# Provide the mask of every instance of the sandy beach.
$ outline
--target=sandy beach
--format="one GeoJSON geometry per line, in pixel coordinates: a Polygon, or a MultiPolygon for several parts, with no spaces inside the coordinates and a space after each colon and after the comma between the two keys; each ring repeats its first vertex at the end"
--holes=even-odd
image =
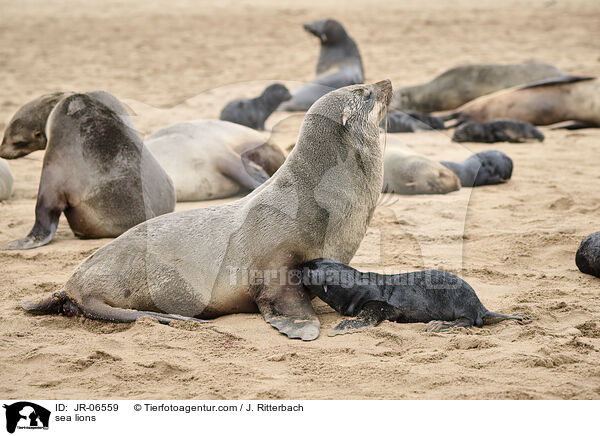
{"type": "MultiPolygon", "coordinates": [[[[402,272],[431,268],[453,271],[472,285],[487,309],[503,313],[524,312],[534,320],[526,326],[510,322],[442,334],[426,333],[424,324],[399,324],[388,322],[359,334],[330,337],[325,333],[343,318],[320,300],[313,301],[322,324],[321,336],[313,342],[291,341],[266,324],[259,314],[238,314],[220,317],[208,326],[177,322],[167,327],[147,318],[126,325],[55,316],[29,317],[18,304],[61,288],[80,262],[111,239],[85,240],[75,238],[63,215],[52,243],[29,251],[0,251],[0,388],[5,398],[66,399],[537,399],[600,399],[600,279],[579,273],[573,258],[582,238],[600,229],[600,128],[571,131],[541,128],[547,139],[543,143],[453,144],[450,131],[387,135],[390,142],[399,141],[435,160],[461,160],[480,150],[497,149],[511,156],[515,167],[512,179],[506,184],[463,189],[446,195],[422,196],[383,195],[352,266],[365,271],[402,272]]],[[[456,65],[468,63],[548,62],[571,74],[600,75],[600,3],[591,1],[461,0],[450,2],[348,0],[341,6],[332,1],[279,2],[274,0],[203,2],[189,0],[80,2],[63,0],[0,2],[4,20],[0,30],[0,131],[19,107],[44,92],[105,89],[125,101],[136,114],[132,121],[143,135],[177,121],[216,118],[227,100],[256,95],[268,82],[283,81],[293,87],[314,77],[319,42],[302,30],[303,23],[326,17],[339,19],[360,47],[368,83],[389,78],[395,87],[423,82],[456,65]]],[[[9,162],[15,181],[14,196],[0,204],[0,247],[27,234],[32,228],[43,150],[9,162]]],[[[284,148],[295,142],[300,118],[277,112],[266,124],[284,126],[273,139],[284,148]]],[[[207,203],[177,203],[178,211],[232,200],[228,199],[207,203]]]]}

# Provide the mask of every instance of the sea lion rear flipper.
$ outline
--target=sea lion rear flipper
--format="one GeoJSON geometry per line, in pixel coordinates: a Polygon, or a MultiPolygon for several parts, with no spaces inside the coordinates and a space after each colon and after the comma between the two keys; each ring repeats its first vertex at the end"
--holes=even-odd
{"type": "Polygon", "coordinates": [[[124,309],[110,306],[107,304],[98,300],[86,301],[84,305],[79,305],[79,309],[86,318],[114,322],[126,323],[133,322],[142,317],[150,317],[163,324],[168,324],[173,321],[190,321],[202,323],[208,323],[208,321],[192,317],[183,316],[175,314],[169,314],[147,311],[141,311],[129,309],[124,309]]]}
{"type": "Polygon", "coordinates": [[[573,122],[561,123],[558,125],[551,127],[551,130],[557,130],[561,129],[570,130],[575,130],[589,128],[594,128],[599,127],[598,125],[593,123],[581,121],[571,121],[573,122]]]}
{"type": "Polygon", "coordinates": [[[300,339],[306,341],[314,340],[319,336],[320,328],[320,323],[312,306],[309,295],[302,286],[289,285],[281,286],[263,286],[259,289],[254,289],[256,303],[265,320],[275,328],[292,339],[300,339]]]}
{"type": "Polygon", "coordinates": [[[376,326],[386,319],[397,319],[397,309],[384,302],[377,302],[373,301],[365,304],[365,305],[355,318],[346,319],[342,321],[329,332],[327,336],[333,336],[345,334],[355,333],[367,328],[376,326]]]}
{"type": "Polygon", "coordinates": [[[489,312],[482,317],[483,322],[485,325],[494,324],[502,321],[511,319],[515,320],[520,324],[527,324],[531,322],[531,319],[527,316],[521,313],[517,313],[510,315],[506,315],[498,313],[493,312],[489,312]]]}
{"type": "Polygon", "coordinates": [[[206,323],[211,322],[205,320],[173,314],[169,314],[147,311],[142,311],[112,307],[105,303],[98,300],[90,300],[83,304],[78,303],[64,291],[56,292],[36,303],[32,302],[23,302],[21,305],[24,310],[33,314],[62,314],[66,316],[71,316],[82,315],[90,319],[124,323],[133,322],[142,317],[151,317],[164,324],[168,324],[172,321],[192,321],[202,323],[206,323]]]}
{"type": "Polygon", "coordinates": [[[558,85],[578,82],[581,81],[593,80],[597,77],[588,76],[564,75],[557,77],[546,79],[541,80],[516,87],[516,89],[525,89],[537,87],[558,85]]]}
{"type": "Polygon", "coordinates": [[[456,327],[470,327],[474,325],[474,321],[466,318],[460,318],[454,321],[438,321],[440,320],[431,321],[427,324],[426,331],[431,332],[447,332],[451,330],[456,327]]]}
{"type": "Polygon", "coordinates": [[[250,190],[253,190],[269,179],[269,175],[259,166],[250,160],[247,156],[237,154],[232,152],[220,158],[217,164],[220,172],[238,183],[242,186],[250,190]]]}

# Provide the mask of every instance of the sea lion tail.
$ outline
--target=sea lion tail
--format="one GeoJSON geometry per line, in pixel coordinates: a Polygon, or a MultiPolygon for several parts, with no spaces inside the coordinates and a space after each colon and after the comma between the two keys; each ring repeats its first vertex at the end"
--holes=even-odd
{"type": "Polygon", "coordinates": [[[511,320],[511,319],[515,320],[520,324],[527,324],[531,322],[531,319],[527,316],[520,313],[516,313],[511,315],[507,315],[499,313],[493,312],[488,311],[485,315],[482,316],[483,324],[488,325],[493,324],[507,320],[511,320]]]}

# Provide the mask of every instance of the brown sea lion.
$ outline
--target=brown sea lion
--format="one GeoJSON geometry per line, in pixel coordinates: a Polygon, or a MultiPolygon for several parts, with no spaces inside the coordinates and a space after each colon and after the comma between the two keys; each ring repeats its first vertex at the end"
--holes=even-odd
{"type": "Polygon", "coordinates": [[[387,80],[375,84],[350,86],[328,93],[314,104],[305,117],[296,146],[278,171],[264,184],[240,200],[214,207],[177,212],[154,218],[135,227],[87,258],[75,271],[62,290],[36,303],[25,303],[24,308],[30,312],[76,314],[92,318],[117,322],[130,322],[144,316],[150,316],[164,323],[177,319],[193,320],[197,317],[212,317],[233,313],[260,311],[267,322],[291,338],[314,340],[319,334],[320,324],[311,304],[310,295],[296,279],[287,275],[300,263],[323,256],[349,262],[357,250],[371,220],[382,186],[384,145],[379,139],[379,124],[385,113],[391,96],[391,82],[387,80]]]}
{"type": "Polygon", "coordinates": [[[35,248],[50,242],[57,228],[60,215],[64,212],[71,228],[76,236],[87,238],[115,237],[137,224],[153,217],[173,211],[175,204],[175,194],[172,182],[137,134],[122,118],[127,117],[125,108],[121,106],[118,113],[91,94],[72,94],[59,101],[50,113],[45,124],[45,136],[48,144],[44,158],[35,212],[36,219],[33,228],[25,238],[9,243],[4,249],[10,250],[35,248]]]}
{"type": "Polygon", "coordinates": [[[551,78],[564,75],[559,69],[552,65],[540,63],[521,63],[519,64],[471,64],[458,66],[444,72],[429,82],[419,85],[404,87],[395,90],[390,109],[399,110],[412,110],[420,112],[431,112],[455,109],[463,104],[476,98],[499,90],[544,79],[551,78]]]}
{"type": "Polygon", "coordinates": [[[600,81],[594,77],[572,76],[563,76],[558,78],[541,81],[500,91],[474,100],[460,107],[445,119],[457,119],[458,124],[471,121],[480,123],[505,118],[522,121],[536,125],[548,125],[565,121],[575,121],[589,127],[600,127],[600,81]]]}

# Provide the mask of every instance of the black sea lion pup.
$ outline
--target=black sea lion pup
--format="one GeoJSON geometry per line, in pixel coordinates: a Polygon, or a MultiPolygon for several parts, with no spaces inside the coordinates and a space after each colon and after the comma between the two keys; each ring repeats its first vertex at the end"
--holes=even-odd
{"type": "Polygon", "coordinates": [[[220,115],[221,120],[229,121],[259,130],[264,130],[264,124],[266,120],[277,107],[283,102],[291,99],[292,96],[286,87],[278,82],[267,87],[260,96],[252,99],[242,99],[234,100],[226,104],[220,115]]]}
{"type": "Polygon", "coordinates": [[[4,249],[10,250],[35,248],[50,242],[57,228],[60,215],[64,212],[71,228],[76,236],[87,238],[115,237],[137,224],[155,216],[173,211],[175,204],[175,192],[171,180],[131,126],[122,117],[128,117],[122,105],[120,115],[90,94],[73,94],[61,100],[52,110],[46,123],[47,149],[44,158],[35,211],[35,223],[27,237],[10,243],[4,249]]]}
{"type": "Polygon", "coordinates": [[[323,95],[335,89],[349,85],[363,83],[364,79],[364,71],[361,57],[357,45],[339,22],[333,19],[322,19],[304,25],[305,30],[319,38],[321,45],[316,71],[316,76],[313,81],[293,91],[292,99],[281,104],[278,110],[295,111],[305,111],[317,100],[323,95]]]}
{"type": "Polygon", "coordinates": [[[487,150],[473,155],[461,163],[442,161],[441,164],[449,168],[458,176],[463,187],[469,187],[498,184],[503,183],[510,179],[513,171],[513,163],[511,158],[501,151],[493,150],[487,150]]]}
{"type": "Polygon", "coordinates": [[[454,142],[478,142],[487,143],[504,142],[519,143],[536,140],[542,142],[545,136],[533,125],[529,123],[516,120],[504,119],[500,119],[482,123],[468,122],[457,127],[452,138],[454,142]]]}
{"type": "Polygon", "coordinates": [[[445,128],[444,121],[440,118],[427,114],[420,113],[412,111],[390,111],[386,120],[384,119],[381,124],[381,127],[387,127],[387,133],[406,132],[415,132],[421,130],[441,130],[445,128]]]}
{"type": "Polygon", "coordinates": [[[290,338],[313,340],[319,336],[320,324],[311,304],[310,295],[298,280],[287,280],[288,272],[295,272],[298,264],[320,257],[334,257],[349,263],[359,247],[373,215],[382,186],[384,145],[379,138],[379,124],[385,113],[391,96],[391,82],[387,80],[375,84],[351,86],[331,92],[316,102],[305,116],[296,145],[277,172],[253,192],[235,202],[166,214],[139,224],[97,251],[81,263],[61,290],[37,303],[26,303],[22,306],[29,312],[79,314],[92,318],[118,322],[130,322],[146,315],[162,321],[215,317],[227,314],[260,311],[266,321],[290,338]],[[254,273],[260,273],[260,281],[254,273]]]}
{"type": "Polygon", "coordinates": [[[587,236],[581,243],[576,254],[576,264],[580,271],[584,273],[600,277],[600,232],[596,232],[587,236]]]}
{"type": "Polygon", "coordinates": [[[423,322],[428,323],[427,330],[436,332],[447,331],[455,327],[481,326],[509,319],[514,319],[520,322],[528,322],[529,318],[521,314],[506,315],[491,312],[485,308],[470,285],[457,276],[444,271],[430,270],[393,275],[382,275],[375,273],[362,273],[338,261],[327,259],[316,259],[300,265],[303,283],[306,288],[344,316],[351,316],[356,318],[343,321],[332,330],[330,336],[356,332],[364,328],[375,326],[385,320],[403,323],[423,322]]]}

